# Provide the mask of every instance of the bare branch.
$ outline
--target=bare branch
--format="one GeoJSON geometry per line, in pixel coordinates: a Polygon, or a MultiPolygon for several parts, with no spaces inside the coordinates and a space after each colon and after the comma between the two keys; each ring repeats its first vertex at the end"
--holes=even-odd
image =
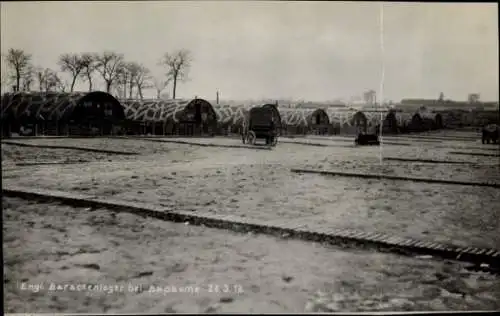
{"type": "Polygon", "coordinates": [[[166,78],[173,81],[173,97],[175,100],[176,93],[177,81],[183,81],[187,80],[189,70],[191,66],[192,59],[191,54],[189,50],[182,49],[175,52],[171,54],[170,53],[166,53],[160,63],[167,68],[166,78]]]}
{"type": "Polygon", "coordinates": [[[96,55],[96,69],[101,75],[103,79],[106,83],[106,92],[109,93],[113,84],[117,79],[120,75],[123,70],[122,68],[124,65],[124,55],[113,52],[105,52],[100,55],[96,55]]]}
{"type": "Polygon", "coordinates": [[[155,87],[157,94],[157,99],[159,99],[162,91],[167,87],[171,80],[169,78],[165,79],[152,78],[153,84],[154,88],[155,87]]]}
{"type": "Polygon", "coordinates": [[[96,69],[97,65],[97,54],[95,53],[85,53],[81,54],[81,61],[83,68],[81,74],[81,78],[89,82],[89,91],[92,91],[92,76],[96,69]]]}
{"type": "Polygon", "coordinates": [[[149,69],[142,65],[138,65],[138,69],[137,67],[134,79],[138,92],[140,98],[143,99],[143,95],[142,91],[147,88],[152,87],[152,85],[150,81],[151,77],[149,69]]]}
{"type": "MultiPolygon", "coordinates": [[[[30,74],[30,68],[32,56],[26,53],[20,49],[14,49],[12,48],[8,50],[8,54],[4,56],[8,67],[13,73],[9,75],[11,79],[15,80],[16,84],[15,87],[18,92],[21,86],[21,81],[23,77],[28,78],[28,82],[26,83],[31,83],[29,79],[28,72],[30,74]]],[[[29,87],[29,84],[24,83],[24,88],[29,87]]]]}
{"type": "Polygon", "coordinates": [[[39,67],[35,70],[35,74],[38,81],[39,86],[39,90],[42,91],[47,92],[55,90],[64,90],[61,85],[64,85],[64,83],[56,72],[48,68],[43,69],[39,67]]]}
{"type": "Polygon", "coordinates": [[[63,72],[69,72],[72,77],[72,81],[70,87],[70,91],[73,92],[76,81],[79,76],[84,69],[86,67],[82,61],[82,56],[75,54],[64,54],[59,57],[58,63],[63,72]]]}

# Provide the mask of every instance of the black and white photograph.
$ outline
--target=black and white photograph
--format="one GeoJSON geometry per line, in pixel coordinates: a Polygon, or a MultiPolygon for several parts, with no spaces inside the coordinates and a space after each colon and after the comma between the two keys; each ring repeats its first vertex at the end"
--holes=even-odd
{"type": "Polygon", "coordinates": [[[60,314],[294,313],[480,313],[500,311],[500,143],[498,3],[339,1],[163,1],[4,1],[0,4],[1,96],[1,166],[3,250],[3,308],[6,315],[43,313],[60,314]]]}

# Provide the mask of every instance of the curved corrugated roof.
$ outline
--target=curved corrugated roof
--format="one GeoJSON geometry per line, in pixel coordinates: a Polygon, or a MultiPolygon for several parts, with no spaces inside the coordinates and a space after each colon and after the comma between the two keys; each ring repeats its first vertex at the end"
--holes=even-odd
{"type": "Polygon", "coordinates": [[[278,107],[278,109],[281,119],[282,124],[292,126],[308,126],[311,119],[318,111],[322,111],[329,121],[330,119],[327,112],[321,109],[299,108],[294,109],[288,108],[284,108],[278,107]]]}
{"type": "Polygon", "coordinates": [[[381,111],[363,111],[363,113],[367,119],[367,122],[372,125],[376,125],[380,123],[381,119],[382,121],[386,119],[390,112],[391,111],[385,111],[379,110],[381,111]]]}
{"type": "Polygon", "coordinates": [[[415,119],[421,119],[421,117],[418,113],[404,112],[395,112],[395,115],[399,126],[404,126],[409,124],[415,119]]]}
{"type": "Polygon", "coordinates": [[[8,118],[12,117],[18,119],[27,117],[45,120],[57,120],[68,119],[74,111],[77,106],[86,102],[98,100],[103,101],[108,101],[115,105],[112,112],[116,112],[119,108],[119,113],[112,114],[121,117],[123,116],[123,110],[119,102],[111,95],[107,93],[99,91],[91,92],[73,92],[69,93],[53,92],[27,92],[7,93],[1,96],[1,108],[2,118],[8,118]]]}
{"type": "Polygon", "coordinates": [[[244,121],[248,116],[249,111],[248,107],[236,105],[215,105],[213,107],[215,111],[217,116],[217,120],[219,124],[242,125],[244,121]]]}
{"type": "Polygon", "coordinates": [[[173,100],[151,99],[138,100],[132,99],[121,99],[120,101],[124,108],[126,118],[134,121],[151,122],[165,122],[172,119],[174,122],[178,122],[182,113],[191,100],[173,100]]]}
{"type": "Polygon", "coordinates": [[[435,121],[436,121],[436,116],[439,114],[434,112],[428,111],[419,111],[418,113],[422,119],[430,120],[435,121]]]}
{"type": "Polygon", "coordinates": [[[282,125],[297,126],[307,126],[307,122],[306,113],[314,110],[310,109],[306,109],[294,108],[296,109],[288,108],[278,108],[279,113],[281,118],[282,125]]]}
{"type": "Polygon", "coordinates": [[[208,113],[209,120],[212,120],[211,116],[216,120],[216,113],[210,103],[203,99],[197,99],[187,100],[177,99],[173,100],[151,99],[138,100],[134,99],[124,99],[120,100],[124,108],[126,118],[133,121],[150,122],[157,122],[157,123],[169,121],[178,122],[184,119],[191,120],[193,119],[193,115],[190,111],[186,112],[187,108],[199,102],[203,105],[202,113],[208,113]]]}
{"type": "Polygon", "coordinates": [[[360,119],[368,121],[368,118],[364,112],[350,109],[334,109],[330,108],[326,110],[331,124],[335,125],[344,126],[352,126],[356,117],[360,118],[360,119]]]}

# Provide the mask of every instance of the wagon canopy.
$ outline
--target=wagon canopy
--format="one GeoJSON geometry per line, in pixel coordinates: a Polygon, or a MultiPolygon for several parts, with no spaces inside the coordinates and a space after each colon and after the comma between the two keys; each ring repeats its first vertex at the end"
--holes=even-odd
{"type": "Polygon", "coordinates": [[[98,118],[112,120],[121,120],[125,119],[125,115],[124,110],[120,102],[111,95],[107,93],[99,91],[92,92],[74,92],[70,93],[48,92],[25,92],[7,93],[1,96],[1,106],[2,120],[25,121],[37,121],[41,120],[46,121],[80,121],[98,118]]]}
{"type": "Polygon", "coordinates": [[[179,99],[173,100],[151,99],[145,100],[121,99],[125,112],[125,116],[128,120],[135,121],[155,123],[163,123],[168,122],[181,123],[185,122],[200,123],[204,123],[209,125],[217,123],[217,116],[215,111],[211,104],[207,101],[202,99],[182,100],[179,99]]]}
{"type": "MultiPolygon", "coordinates": [[[[250,128],[253,128],[253,126],[271,126],[275,121],[274,116],[273,109],[269,107],[264,107],[260,106],[258,107],[254,107],[250,109],[249,114],[249,118],[250,128]]],[[[276,124],[274,127],[277,128],[276,124]]]]}
{"type": "Polygon", "coordinates": [[[282,126],[282,119],[277,105],[273,104],[265,104],[261,106],[264,108],[270,108],[272,111],[273,119],[275,123],[277,128],[281,128],[282,126]]]}

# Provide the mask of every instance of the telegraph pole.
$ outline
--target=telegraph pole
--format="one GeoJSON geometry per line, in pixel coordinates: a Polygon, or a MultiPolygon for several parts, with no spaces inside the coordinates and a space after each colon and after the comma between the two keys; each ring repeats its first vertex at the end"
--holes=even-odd
{"type": "Polygon", "coordinates": [[[219,91],[217,88],[216,95],[216,104],[219,105],[219,91]]]}

